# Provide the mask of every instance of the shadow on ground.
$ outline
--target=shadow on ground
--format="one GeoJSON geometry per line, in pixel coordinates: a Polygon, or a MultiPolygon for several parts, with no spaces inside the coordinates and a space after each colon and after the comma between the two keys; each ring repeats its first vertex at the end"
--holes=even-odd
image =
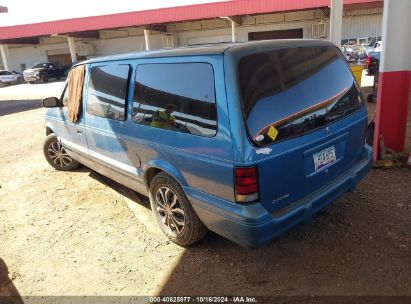
{"type": "Polygon", "coordinates": [[[7,266],[4,261],[0,257],[0,303],[11,304],[22,304],[23,302],[18,291],[9,277],[9,271],[7,266]]]}
{"type": "Polygon", "coordinates": [[[119,194],[144,207],[148,209],[151,209],[150,205],[149,198],[136,192],[114,181],[109,178],[102,175],[83,165],[78,171],[84,172],[88,173],[90,177],[111,188],[119,194]]]}
{"type": "Polygon", "coordinates": [[[41,100],[9,100],[7,101],[0,101],[0,116],[8,115],[35,109],[40,108],[42,107],[42,103],[41,100]]]}

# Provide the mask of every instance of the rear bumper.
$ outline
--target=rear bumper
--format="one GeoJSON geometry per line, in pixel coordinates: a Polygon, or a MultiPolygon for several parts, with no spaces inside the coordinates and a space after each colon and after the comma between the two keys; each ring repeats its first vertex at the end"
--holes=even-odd
{"type": "Polygon", "coordinates": [[[243,246],[250,247],[256,247],[269,243],[272,239],[296,225],[302,222],[306,222],[311,220],[311,216],[340,197],[345,193],[354,189],[356,185],[371,169],[372,158],[372,148],[365,144],[362,157],[354,166],[328,184],[303,198],[269,214],[266,209],[259,203],[244,205],[237,204],[216,198],[204,193],[201,193],[191,188],[184,189],[196,212],[200,218],[209,229],[243,246]]]}

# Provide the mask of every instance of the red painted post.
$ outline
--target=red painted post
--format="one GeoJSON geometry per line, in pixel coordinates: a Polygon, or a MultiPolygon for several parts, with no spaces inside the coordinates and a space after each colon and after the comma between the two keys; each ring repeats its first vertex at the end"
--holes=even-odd
{"type": "Polygon", "coordinates": [[[404,152],[408,108],[411,91],[411,37],[410,33],[411,25],[411,1],[407,0],[385,0],[384,3],[382,41],[382,49],[380,65],[379,82],[376,115],[376,125],[374,137],[374,160],[378,158],[379,135],[383,135],[386,147],[390,148],[398,152],[404,152]]]}

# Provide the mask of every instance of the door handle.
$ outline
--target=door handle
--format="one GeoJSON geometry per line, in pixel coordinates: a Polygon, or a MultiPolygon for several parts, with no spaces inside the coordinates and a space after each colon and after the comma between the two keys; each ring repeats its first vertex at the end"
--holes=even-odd
{"type": "Polygon", "coordinates": [[[82,135],[84,133],[82,131],[77,129],[77,131],[76,129],[77,134],[82,135]]]}

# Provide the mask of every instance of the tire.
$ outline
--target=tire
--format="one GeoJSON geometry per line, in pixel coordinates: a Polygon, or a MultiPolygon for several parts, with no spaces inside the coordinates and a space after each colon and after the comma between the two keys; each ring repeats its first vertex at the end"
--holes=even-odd
{"type": "Polygon", "coordinates": [[[19,77],[17,80],[17,84],[23,84],[24,82],[23,78],[19,77]]]}
{"type": "Polygon", "coordinates": [[[47,83],[48,81],[48,76],[47,75],[43,75],[41,79],[41,80],[43,83],[47,83]]]}
{"type": "Polygon", "coordinates": [[[62,171],[68,171],[76,169],[80,165],[77,161],[71,158],[67,153],[63,146],[58,141],[57,137],[52,133],[47,136],[44,141],[43,146],[43,152],[45,157],[47,161],[51,166],[57,170],[62,171]]]}
{"type": "Polygon", "coordinates": [[[155,219],[163,232],[170,240],[178,245],[186,247],[195,243],[204,238],[208,230],[198,217],[180,186],[172,177],[162,171],[154,177],[150,185],[150,202],[152,211],[155,219]]]}

